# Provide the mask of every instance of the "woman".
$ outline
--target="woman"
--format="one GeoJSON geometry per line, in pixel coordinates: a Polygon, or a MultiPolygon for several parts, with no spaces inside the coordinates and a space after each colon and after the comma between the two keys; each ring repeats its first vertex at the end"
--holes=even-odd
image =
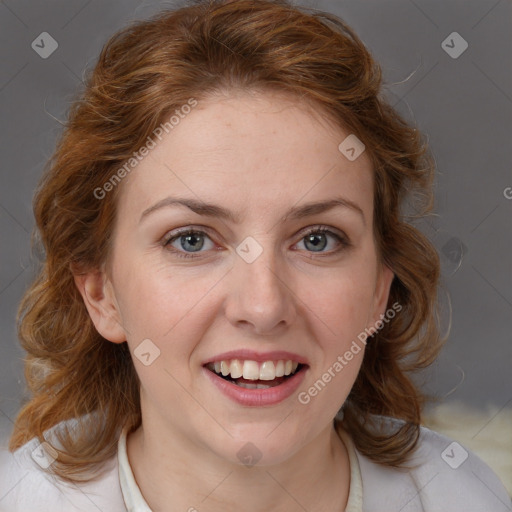
{"type": "Polygon", "coordinates": [[[421,233],[403,220],[405,195],[420,192],[427,200],[415,206],[426,214],[431,207],[432,164],[419,133],[379,98],[381,71],[356,35],[334,16],[297,9],[283,1],[234,0],[198,3],[130,26],[109,40],[71,116],[34,201],[35,217],[47,257],[40,275],[21,303],[20,338],[27,353],[26,374],[32,397],[19,413],[9,447],[14,455],[3,463],[0,493],[1,510],[106,510],[110,511],[217,510],[405,511],[510,510],[503,484],[481,460],[458,444],[420,426],[423,397],[410,374],[434,361],[442,342],[436,320],[439,262],[435,249],[421,233]]]}

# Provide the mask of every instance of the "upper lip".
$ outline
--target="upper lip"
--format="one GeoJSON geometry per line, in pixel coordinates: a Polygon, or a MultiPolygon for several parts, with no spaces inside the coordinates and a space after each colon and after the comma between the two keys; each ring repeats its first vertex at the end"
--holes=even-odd
{"type": "Polygon", "coordinates": [[[286,351],[257,352],[253,350],[245,349],[240,350],[234,350],[222,353],[212,357],[203,362],[203,366],[211,363],[236,359],[239,360],[250,360],[258,362],[286,360],[291,360],[305,365],[309,364],[306,358],[294,353],[286,351]]]}

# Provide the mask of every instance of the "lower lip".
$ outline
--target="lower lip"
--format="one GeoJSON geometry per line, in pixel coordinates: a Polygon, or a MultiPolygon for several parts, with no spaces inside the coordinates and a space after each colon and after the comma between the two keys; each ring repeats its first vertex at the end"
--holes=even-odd
{"type": "Polygon", "coordinates": [[[203,367],[203,370],[214,385],[226,396],[239,404],[247,406],[265,406],[278,404],[292,395],[300,385],[304,378],[308,367],[304,366],[301,370],[285,380],[282,384],[264,389],[249,389],[238,386],[218,376],[213,372],[203,367]]]}

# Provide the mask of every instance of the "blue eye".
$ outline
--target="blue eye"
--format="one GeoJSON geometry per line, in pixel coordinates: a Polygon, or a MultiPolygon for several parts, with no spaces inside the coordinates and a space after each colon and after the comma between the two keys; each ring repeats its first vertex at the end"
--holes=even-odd
{"type": "MultiPolygon", "coordinates": [[[[334,238],[339,247],[334,249],[334,252],[338,252],[340,244],[342,248],[349,245],[345,239],[335,233],[324,227],[317,227],[309,231],[300,241],[304,241],[304,245],[306,248],[310,248],[313,250],[310,252],[321,252],[328,244],[328,237],[334,238]]],[[[333,251],[328,251],[331,255],[333,251]]]]}
{"type": "Polygon", "coordinates": [[[205,246],[203,236],[209,238],[206,232],[199,230],[185,229],[165,241],[164,246],[174,252],[180,257],[191,258],[198,257],[193,253],[199,252],[205,246]],[[175,248],[171,248],[174,241],[179,241],[179,244],[183,252],[175,248]],[[190,249],[192,253],[186,251],[190,249]]]}
{"type": "MultiPolygon", "coordinates": [[[[213,249],[214,245],[206,230],[186,228],[164,239],[163,244],[164,247],[178,256],[184,258],[199,258],[202,250],[205,246],[205,239],[209,240],[212,245],[209,249],[213,249]],[[174,242],[178,242],[179,247],[175,247],[174,242]]],[[[327,256],[332,255],[339,252],[350,245],[347,239],[333,232],[324,226],[312,228],[304,234],[299,243],[303,241],[307,252],[316,253],[327,256]],[[329,251],[324,251],[328,244],[329,237],[335,241],[335,247],[329,251]]]]}

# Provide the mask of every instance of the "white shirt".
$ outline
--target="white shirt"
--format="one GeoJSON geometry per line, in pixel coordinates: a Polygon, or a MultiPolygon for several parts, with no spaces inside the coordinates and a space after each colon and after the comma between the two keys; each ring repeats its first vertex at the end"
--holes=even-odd
{"type": "MultiPolygon", "coordinates": [[[[411,460],[415,467],[409,470],[402,470],[374,463],[357,450],[347,434],[341,433],[341,437],[347,448],[350,464],[350,488],[346,512],[512,512],[512,503],[502,483],[489,467],[474,454],[451,440],[422,426],[417,450],[411,460]]],[[[117,454],[105,463],[102,471],[94,481],[80,484],[67,484],[44,471],[38,462],[41,449],[39,441],[35,438],[11,454],[5,450],[0,453],[0,512],[151,512],[134,478],[126,453],[126,430],[122,431],[118,443],[117,454]]]]}

